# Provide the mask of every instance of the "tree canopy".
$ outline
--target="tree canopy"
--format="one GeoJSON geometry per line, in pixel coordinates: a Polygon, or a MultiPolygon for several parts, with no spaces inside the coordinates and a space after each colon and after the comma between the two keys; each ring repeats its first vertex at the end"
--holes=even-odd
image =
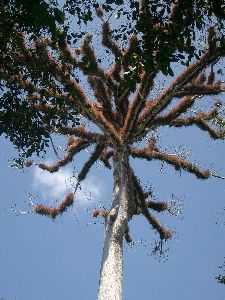
{"type": "MultiPolygon", "coordinates": [[[[1,68],[1,84],[2,94],[1,101],[0,132],[5,133],[18,148],[24,149],[24,153],[28,156],[35,152],[39,153],[48,144],[49,134],[42,126],[43,120],[39,112],[29,109],[29,102],[24,96],[24,87],[20,86],[13,81],[4,81],[5,73],[5,66],[7,66],[7,73],[12,74],[18,72],[23,69],[23,79],[30,77],[36,82],[42,81],[43,86],[42,93],[46,95],[46,84],[51,81],[50,71],[46,68],[44,72],[34,63],[35,49],[30,56],[30,66],[21,63],[17,49],[21,48],[21,32],[26,32],[27,37],[30,41],[35,40],[39,36],[48,36],[56,45],[62,49],[65,39],[70,45],[74,45],[86,35],[89,25],[95,23],[98,16],[107,25],[107,20],[111,21],[113,13],[118,22],[111,31],[115,39],[123,47],[127,42],[129,36],[135,35],[139,38],[131,41],[132,55],[127,56],[126,62],[121,53],[115,46],[113,52],[117,61],[123,61],[124,69],[123,85],[135,90],[136,84],[141,82],[140,74],[143,70],[160,71],[165,75],[173,76],[172,63],[177,62],[187,66],[193,58],[199,58],[204,51],[203,47],[198,44],[199,36],[207,30],[209,23],[221,34],[216,34],[217,43],[220,43],[220,49],[224,48],[224,25],[225,11],[223,1],[153,1],[96,1],[79,1],[67,0],[61,8],[56,1],[30,0],[10,0],[1,2],[0,36],[2,41],[0,48],[0,54],[4,62],[1,68]],[[70,26],[73,17],[77,24],[76,29],[70,26]],[[17,115],[13,111],[17,110],[17,115]]],[[[53,109],[50,114],[55,115],[55,121],[59,126],[66,123],[75,118],[78,125],[79,121],[77,117],[68,114],[62,118],[62,114],[57,117],[53,109]]],[[[105,32],[110,30],[106,28],[105,32]]]]}

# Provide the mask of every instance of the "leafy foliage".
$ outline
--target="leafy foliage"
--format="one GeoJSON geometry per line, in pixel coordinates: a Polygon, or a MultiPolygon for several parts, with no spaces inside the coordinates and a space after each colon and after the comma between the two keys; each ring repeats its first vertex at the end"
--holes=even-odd
{"type": "MultiPolygon", "coordinates": [[[[40,80],[42,83],[51,77],[47,68],[40,70],[38,66],[31,62],[30,56],[29,66],[25,67],[23,61],[20,62],[20,57],[16,57],[16,52],[18,53],[21,48],[21,37],[17,31],[26,32],[27,39],[31,39],[46,34],[56,41],[61,37],[58,26],[63,24],[65,20],[65,15],[57,6],[57,2],[53,0],[49,2],[41,0],[9,0],[0,2],[0,37],[1,41],[0,50],[0,55],[4,65],[8,65],[7,72],[10,77],[21,75],[21,80],[25,81],[32,78],[34,83],[40,85],[40,80]],[[12,48],[15,52],[12,56],[12,48]]],[[[48,145],[49,141],[49,133],[43,126],[44,120],[51,119],[51,124],[56,127],[67,124],[72,119],[75,125],[80,123],[74,114],[72,116],[69,112],[57,114],[55,107],[48,111],[48,115],[34,109],[28,99],[28,93],[24,90],[24,86],[20,85],[13,80],[9,81],[5,81],[1,75],[0,84],[1,91],[0,112],[0,134],[4,133],[14,144],[19,149],[23,150],[22,155],[31,156],[35,151],[38,156],[48,145]]],[[[57,105],[63,106],[63,98],[57,105]]],[[[44,91],[42,91],[42,98],[46,97],[44,91]]]]}
{"type": "MultiPolygon", "coordinates": [[[[77,15],[79,24],[91,22],[95,18],[96,10],[102,19],[107,20],[114,14],[114,17],[121,20],[120,25],[113,30],[113,34],[115,39],[126,43],[127,37],[132,34],[138,34],[142,36],[142,40],[135,54],[135,59],[132,65],[131,76],[135,76],[135,64],[142,63],[146,68],[153,69],[151,68],[160,69],[164,74],[173,76],[173,72],[171,66],[171,62],[180,62],[187,65],[193,57],[198,58],[202,53],[202,49],[196,43],[202,33],[212,21],[219,32],[224,32],[225,26],[225,5],[223,0],[216,1],[192,0],[177,1],[169,0],[165,1],[144,0],[140,1],[132,0],[126,1],[122,0],[116,1],[107,0],[103,1],[81,1],[67,0],[64,9],[71,14],[77,15]]],[[[221,37],[220,42],[224,43],[224,37],[221,37]]]]}
{"type": "Polygon", "coordinates": [[[43,30],[53,33],[55,33],[58,24],[63,24],[65,20],[65,16],[63,12],[57,7],[57,1],[52,0],[48,1],[40,0],[6,0],[0,2],[1,8],[1,36],[4,37],[9,36],[14,33],[12,30],[13,24],[17,24],[22,30],[25,30],[35,34],[39,34],[43,30]]]}

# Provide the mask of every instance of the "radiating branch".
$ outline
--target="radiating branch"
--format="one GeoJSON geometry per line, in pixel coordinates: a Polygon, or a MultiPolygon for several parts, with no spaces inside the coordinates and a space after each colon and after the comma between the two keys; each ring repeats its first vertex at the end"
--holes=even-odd
{"type": "Polygon", "coordinates": [[[171,126],[177,127],[190,126],[196,125],[197,126],[204,131],[208,132],[209,135],[214,139],[221,139],[225,137],[225,133],[224,130],[218,130],[214,129],[209,123],[206,122],[214,118],[217,114],[217,108],[215,108],[210,111],[211,112],[205,113],[198,113],[195,117],[177,118],[173,119],[169,124],[171,126]]]}
{"type": "Polygon", "coordinates": [[[100,142],[104,143],[106,139],[105,139],[104,135],[98,133],[87,131],[86,131],[84,126],[82,125],[76,127],[62,126],[58,127],[60,128],[53,127],[55,126],[50,126],[46,125],[46,127],[49,131],[66,135],[74,135],[74,136],[82,138],[90,142],[91,143],[95,143],[100,142]]]}
{"type": "Polygon", "coordinates": [[[37,40],[36,43],[36,49],[39,56],[39,63],[45,63],[49,66],[49,70],[52,75],[53,76],[63,85],[66,91],[70,94],[71,94],[75,107],[78,105],[78,109],[82,109],[82,113],[85,113],[85,116],[89,118],[92,121],[96,123],[96,116],[92,109],[92,107],[87,95],[86,94],[82,88],[71,75],[64,71],[63,67],[64,66],[57,61],[56,61],[49,51],[46,46],[41,40],[37,40]]]}
{"type": "Polygon", "coordinates": [[[100,216],[106,218],[108,216],[109,212],[110,211],[104,210],[95,210],[92,212],[92,216],[96,218],[96,217],[100,216]]]}
{"type": "Polygon", "coordinates": [[[115,93],[116,91],[116,86],[113,81],[110,75],[106,72],[99,65],[98,60],[94,50],[92,46],[91,47],[92,36],[88,35],[84,38],[84,42],[80,49],[80,51],[83,55],[83,57],[82,61],[78,63],[78,67],[82,70],[84,74],[88,75],[93,75],[104,83],[111,92],[115,93]]]}
{"type": "Polygon", "coordinates": [[[113,152],[112,150],[108,150],[107,152],[106,148],[104,149],[103,149],[101,153],[99,158],[105,166],[106,168],[111,169],[112,167],[109,161],[109,159],[113,156],[113,152]]]}
{"type": "Polygon", "coordinates": [[[97,125],[107,134],[114,137],[114,138],[118,138],[118,135],[113,125],[107,119],[97,105],[96,105],[89,99],[87,95],[83,89],[76,81],[71,75],[63,73],[62,66],[57,62],[56,62],[49,52],[45,47],[40,47],[40,52],[42,55],[42,57],[47,57],[48,64],[49,64],[56,74],[58,80],[63,84],[65,88],[72,96],[74,103],[75,107],[77,106],[82,109],[82,114],[84,115],[97,125]]]}
{"type": "Polygon", "coordinates": [[[129,136],[131,136],[133,132],[132,132],[136,125],[139,115],[145,104],[151,88],[153,85],[153,81],[156,74],[155,72],[151,72],[149,73],[145,72],[144,76],[142,77],[140,86],[137,91],[136,94],[130,104],[128,109],[124,124],[124,126],[122,129],[122,134],[123,134],[125,138],[129,138],[129,136]]]}
{"type": "Polygon", "coordinates": [[[190,85],[183,88],[177,92],[174,96],[174,97],[179,98],[185,96],[190,96],[203,95],[201,96],[208,95],[215,95],[225,92],[225,88],[223,87],[221,87],[221,82],[219,81],[214,84],[208,85],[197,85],[199,86],[194,85],[190,85]]]}
{"type": "Polygon", "coordinates": [[[109,22],[103,22],[102,27],[102,44],[106,47],[117,57],[122,57],[122,52],[117,43],[113,40],[110,29],[109,22]]]}
{"type": "Polygon", "coordinates": [[[58,207],[49,207],[42,204],[35,205],[34,207],[34,211],[38,214],[50,217],[55,220],[56,216],[60,215],[66,211],[73,203],[74,199],[74,194],[71,192],[67,194],[64,199],[58,207]]]}
{"type": "Polygon", "coordinates": [[[181,101],[172,109],[167,113],[165,115],[159,116],[156,117],[154,123],[155,126],[157,127],[161,125],[166,125],[170,124],[172,120],[176,119],[178,117],[183,113],[185,113],[188,109],[192,107],[198,97],[199,96],[188,96],[184,97],[182,101],[181,101]]]}
{"type": "Polygon", "coordinates": [[[147,207],[158,212],[160,212],[164,211],[168,209],[168,204],[165,202],[157,202],[146,200],[145,199],[145,203],[146,207],[147,207]]]}
{"type": "MultiPolygon", "coordinates": [[[[150,202],[146,202],[146,198],[145,193],[142,188],[140,183],[137,178],[134,174],[132,170],[131,171],[131,176],[133,184],[133,188],[135,192],[137,198],[136,199],[136,206],[137,212],[135,213],[139,214],[142,213],[146,218],[153,228],[157,230],[159,232],[161,240],[162,239],[168,239],[172,237],[172,235],[171,231],[162,224],[161,223],[158,219],[151,214],[148,209],[148,205],[153,207],[153,205],[156,211],[156,204],[155,206],[151,203],[150,205],[150,202]]],[[[159,204],[157,208],[159,212],[159,208],[161,205],[161,211],[165,209],[164,208],[163,204],[159,204]]]]}
{"type": "Polygon", "coordinates": [[[117,58],[113,66],[109,72],[119,84],[117,90],[117,94],[114,95],[114,100],[116,109],[116,113],[120,122],[120,125],[123,126],[127,113],[129,102],[129,95],[131,94],[131,90],[132,90],[126,82],[127,79],[124,78],[124,75],[120,74],[121,71],[127,72],[131,67],[133,63],[133,56],[137,53],[138,45],[137,35],[132,35],[129,40],[128,42],[128,46],[122,53],[121,51],[122,57],[118,59],[117,58]]]}
{"type": "Polygon", "coordinates": [[[74,67],[76,67],[78,63],[77,58],[75,55],[74,50],[69,46],[66,35],[62,32],[58,31],[58,36],[59,36],[58,40],[57,45],[51,41],[50,40],[50,44],[53,49],[55,48],[60,50],[63,57],[64,62],[69,63],[74,67]]]}
{"type": "Polygon", "coordinates": [[[72,143],[69,144],[67,152],[64,157],[54,164],[50,165],[48,165],[44,163],[40,163],[39,166],[41,169],[49,171],[51,173],[53,173],[59,170],[59,168],[66,165],[70,162],[71,162],[74,156],[82,150],[86,148],[90,145],[90,142],[84,139],[78,138],[76,139],[74,139],[72,143]]]}
{"type": "Polygon", "coordinates": [[[225,51],[222,48],[216,47],[212,50],[214,44],[214,40],[208,37],[208,51],[198,60],[184,69],[168,87],[164,89],[160,95],[156,98],[153,104],[149,109],[145,109],[144,113],[140,116],[139,120],[139,124],[136,136],[139,136],[141,132],[146,134],[147,133],[146,129],[151,127],[151,125],[155,117],[170,104],[175,95],[186,85],[199,75],[198,74],[204,70],[208,66],[216,62],[220,57],[225,55],[225,51]]]}
{"type": "Polygon", "coordinates": [[[89,171],[92,166],[99,158],[103,149],[104,149],[105,145],[100,143],[98,144],[97,144],[93,153],[92,153],[90,157],[84,165],[82,169],[79,173],[77,178],[79,183],[85,179],[89,171]]]}
{"type": "Polygon", "coordinates": [[[116,123],[113,114],[112,106],[111,101],[112,91],[105,85],[103,80],[101,78],[94,75],[89,75],[88,77],[88,81],[91,86],[92,89],[97,100],[100,104],[101,105],[104,116],[112,123],[116,126],[116,123]]]}
{"type": "Polygon", "coordinates": [[[159,232],[161,240],[162,239],[170,239],[172,237],[172,233],[171,230],[165,227],[164,226],[161,222],[146,209],[145,208],[142,212],[143,214],[146,218],[150,224],[153,228],[154,229],[155,229],[159,232]]]}
{"type": "Polygon", "coordinates": [[[133,34],[130,38],[128,42],[128,46],[122,54],[123,55],[122,60],[122,64],[124,69],[130,66],[130,61],[135,53],[137,52],[138,48],[138,41],[137,36],[133,34]]]}
{"type": "Polygon", "coordinates": [[[149,160],[153,160],[155,159],[164,161],[169,164],[171,165],[177,170],[183,169],[189,172],[189,173],[193,173],[197,178],[201,179],[205,179],[209,178],[211,174],[209,170],[202,170],[195,165],[183,159],[176,155],[170,154],[165,153],[160,151],[150,150],[148,148],[138,149],[134,147],[130,147],[130,151],[131,155],[135,158],[135,157],[149,160]]]}
{"type": "MultiPolygon", "coordinates": [[[[198,96],[196,95],[194,96],[187,96],[182,99],[177,105],[168,112],[165,114],[161,116],[157,116],[154,121],[154,125],[157,127],[161,125],[168,125],[172,122],[171,121],[177,118],[182,114],[186,112],[190,108],[194,105],[196,99],[198,99],[198,96]]],[[[202,85],[206,80],[207,79],[204,73],[201,73],[197,78],[192,81],[192,83],[195,87],[198,86],[198,87],[202,85]]],[[[212,82],[210,78],[210,81],[212,84],[213,80],[212,82]]]]}

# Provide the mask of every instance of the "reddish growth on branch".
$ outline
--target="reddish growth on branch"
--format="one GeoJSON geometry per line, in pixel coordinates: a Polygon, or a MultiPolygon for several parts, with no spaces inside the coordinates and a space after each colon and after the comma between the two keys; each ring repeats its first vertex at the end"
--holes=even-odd
{"type": "Polygon", "coordinates": [[[53,219],[57,216],[61,214],[67,210],[73,203],[74,196],[75,195],[71,192],[67,194],[64,199],[58,207],[48,207],[44,205],[40,204],[39,204],[34,207],[34,211],[38,214],[47,216],[52,218],[53,219]]]}

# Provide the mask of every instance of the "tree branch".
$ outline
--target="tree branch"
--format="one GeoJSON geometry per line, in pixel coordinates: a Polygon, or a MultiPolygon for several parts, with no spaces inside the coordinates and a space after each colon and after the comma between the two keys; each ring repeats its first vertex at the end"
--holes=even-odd
{"type": "Polygon", "coordinates": [[[84,42],[80,49],[83,54],[83,61],[78,63],[79,68],[87,75],[93,75],[97,78],[101,79],[114,94],[116,90],[116,87],[111,77],[100,67],[94,50],[91,46],[92,36],[88,35],[84,38],[84,42]]]}
{"type": "Polygon", "coordinates": [[[57,163],[50,165],[50,166],[44,163],[40,163],[39,166],[41,169],[49,171],[51,173],[53,173],[59,170],[59,168],[66,165],[70,162],[71,162],[74,156],[82,150],[86,148],[90,145],[90,142],[86,140],[79,138],[75,139],[74,138],[73,142],[68,145],[68,149],[67,152],[64,157],[57,162],[57,163]]]}
{"type": "Polygon", "coordinates": [[[154,229],[155,229],[159,232],[161,240],[162,239],[170,239],[172,237],[172,233],[171,230],[165,227],[164,226],[155,216],[153,216],[146,208],[142,210],[142,213],[146,218],[150,224],[153,228],[154,229]]]}
{"type": "MultiPolygon", "coordinates": [[[[156,117],[155,120],[155,124],[164,125],[165,125],[169,124],[172,120],[176,118],[183,113],[185,113],[188,109],[192,107],[198,97],[199,96],[186,96],[172,109],[167,113],[165,115],[156,117]]],[[[206,77],[204,73],[201,73],[198,77],[192,80],[192,84],[196,86],[197,85],[201,85],[206,81],[206,77]]]]}
{"type": "Polygon", "coordinates": [[[103,149],[100,155],[99,159],[102,161],[106,168],[111,169],[112,167],[109,161],[109,160],[113,155],[113,151],[111,150],[107,151],[106,149],[107,148],[103,149]]]}
{"type": "Polygon", "coordinates": [[[78,107],[82,108],[82,113],[98,126],[101,127],[104,132],[110,136],[114,136],[114,140],[119,139],[118,134],[113,125],[106,118],[99,107],[92,102],[81,87],[71,75],[64,73],[61,65],[57,62],[54,59],[44,45],[44,47],[40,47],[39,53],[42,54],[41,59],[45,58],[50,66],[52,72],[56,74],[57,78],[64,86],[65,90],[71,94],[75,105],[78,105],[78,107]]]}
{"type": "Polygon", "coordinates": [[[116,127],[116,124],[113,113],[112,112],[112,105],[110,99],[111,95],[111,91],[105,86],[104,81],[98,77],[94,76],[96,75],[89,75],[88,77],[88,81],[91,86],[92,89],[97,100],[100,104],[101,105],[104,116],[116,127]]]}
{"type": "Polygon", "coordinates": [[[201,179],[205,179],[209,178],[211,174],[209,170],[200,170],[198,167],[191,163],[187,161],[180,158],[179,156],[165,153],[158,150],[149,150],[148,148],[138,149],[134,147],[130,147],[130,151],[131,155],[135,158],[135,157],[149,160],[149,161],[155,159],[164,161],[171,165],[177,170],[183,169],[189,172],[189,173],[193,173],[197,178],[201,179]]]}
{"type": "Polygon", "coordinates": [[[145,206],[158,212],[160,212],[164,211],[168,209],[168,204],[165,202],[157,202],[149,201],[145,200],[145,206]]]}
{"type": "Polygon", "coordinates": [[[68,209],[73,203],[74,198],[74,194],[71,192],[67,194],[64,199],[58,207],[50,207],[40,204],[34,206],[34,211],[38,214],[50,217],[55,220],[56,216],[60,215],[68,209]]]}
{"type": "MultiPolygon", "coordinates": [[[[172,234],[171,231],[162,225],[160,221],[149,212],[148,208],[148,204],[155,208],[156,211],[156,204],[155,206],[149,203],[151,202],[146,202],[145,197],[146,199],[145,194],[137,178],[132,171],[131,177],[132,175],[133,187],[136,192],[138,199],[138,201],[136,198],[137,211],[138,215],[141,212],[146,218],[153,228],[155,229],[159,232],[161,240],[162,239],[167,239],[171,238],[172,234]]],[[[158,205],[158,210],[159,208],[159,207],[163,208],[163,205],[158,205]]]]}
{"type": "Polygon", "coordinates": [[[102,44],[110,50],[115,56],[116,57],[123,57],[122,52],[117,44],[112,38],[110,30],[109,22],[107,21],[102,23],[102,44]]]}
{"type": "Polygon", "coordinates": [[[177,117],[183,113],[185,113],[188,109],[192,107],[198,97],[199,96],[185,96],[181,102],[180,102],[172,109],[167,113],[166,114],[161,116],[157,116],[155,119],[155,127],[157,127],[161,125],[166,125],[170,124],[172,120],[176,119],[177,117]]]}
{"type": "Polygon", "coordinates": [[[186,126],[190,126],[195,125],[197,126],[204,131],[208,132],[209,135],[214,139],[221,139],[225,137],[225,133],[224,130],[217,130],[215,129],[206,122],[214,118],[217,114],[217,108],[215,108],[210,111],[211,112],[205,113],[198,113],[195,117],[177,118],[173,119],[169,124],[169,126],[179,127],[186,126]]]}
{"type": "Polygon", "coordinates": [[[216,95],[220,93],[225,92],[225,88],[223,87],[221,87],[221,82],[219,81],[214,84],[208,85],[197,85],[199,86],[193,85],[187,86],[178,91],[174,96],[174,97],[179,98],[184,96],[207,95],[216,95]]]}
{"type": "Polygon", "coordinates": [[[136,126],[137,121],[140,113],[145,104],[146,100],[151,88],[153,85],[153,81],[156,75],[156,72],[152,72],[148,73],[146,71],[141,81],[140,87],[139,87],[137,92],[130,104],[128,109],[124,124],[124,126],[122,129],[122,133],[124,136],[124,138],[128,138],[132,135],[132,131],[136,126]]]}
{"type": "Polygon", "coordinates": [[[93,132],[86,131],[84,126],[82,125],[75,127],[66,127],[62,126],[59,128],[58,128],[51,126],[46,125],[46,127],[49,131],[57,133],[59,133],[67,135],[74,135],[77,137],[83,138],[91,143],[95,143],[99,142],[106,143],[104,135],[93,132]]]}
{"type": "Polygon", "coordinates": [[[104,149],[105,145],[100,143],[98,144],[97,144],[94,151],[91,155],[87,162],[84,165],[82,169],[78,175],[78,183],[79,183],[85,179],[87,174],[92,166],[99,158],[103,149],[104,149]]]}
{"type": "Polygon", "coordinates": [[[215,44],[215,40],[211,38],[209,32],[208,39],[208,51],[198,60],[194,63],[190,65],[181,72],[173,82],[166,88],[164,90],[155,100],[152,106],[144,110],[143,114],[142,114],[139,119],[138,129],[135,137],[142,135],[147,133],[146,128],[150,128],[153,120],[156,116],[170,104],[174,96],[187,84],[201,72],[209,65],[216,62],[220,57],[225,55],[225,51],[221,48],[217,47],[213,48],[215,44]]]}

